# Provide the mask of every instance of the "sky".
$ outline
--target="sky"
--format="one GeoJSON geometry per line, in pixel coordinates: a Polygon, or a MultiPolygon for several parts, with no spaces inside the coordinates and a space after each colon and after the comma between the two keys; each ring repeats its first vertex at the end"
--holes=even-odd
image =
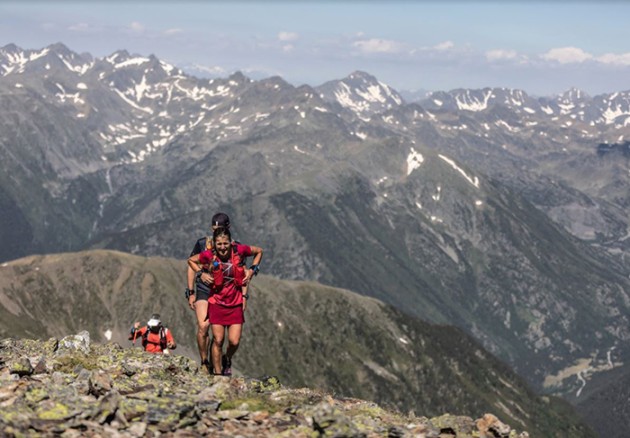
{"type": "Polygon", "coordinates": [[[24,49],[41,49],[59,41],[77,53],[89,53],[96,57],[105,57],[121,49],[142,56],[153,55],[199,77],[226,77],[238,70],[254,80],[278,75],[292,84],[318,86],[328,81],[342,79],[358,70],[366,72],[398,91],[447,91],[458,88],[506,87],[523,90],[533,96],[552,96],[574,87],[593,95],[630,89],[630,1],[502,1],[446,0],[441,2],[425,1],[300,0],[268,1],[222,0],[176,2],[140,0],[87,1],[23,0],[19,2],[0,0],[0,48],[12,43],[24,49]]]}

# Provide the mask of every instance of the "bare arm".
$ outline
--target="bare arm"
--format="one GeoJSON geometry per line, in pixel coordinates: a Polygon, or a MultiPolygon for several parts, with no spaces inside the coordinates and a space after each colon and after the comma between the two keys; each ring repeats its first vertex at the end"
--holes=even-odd
{"type": "MultiPolygon", "coordinates": [[[[202,270],[199,264],[199,254],[196,254],[188,258],[189,274],[189,289],[193,290],[192,287],[194,287],[194,279],[196,274],[202,270]],[[192,273],[189,272],[192,271],[192,273]]],[[[207,272],[201,272],[200,277],[201,281],[205,284],[211,284],[214,282],[214,278],[207,272]]]]}
{"type": "MultiPolygon", "coordinates": [[[[252,264],[252,266],[257,266],[261,262],[263,253],[263,248],[255,246],[250,246],[251,252],[254,257],[252,264]]],[[[246,269],[245,273],[244,284],[247,285],[251,279],[255,274],[255,271],[252,269],[246,269]]]]}
{"type": "MultiPolygon", "coordinates": [[[[196,271],[200,270],[199,263],[199,254],[195,254],[191,256],[190,256],[187,261],[189,268],[189,269],[193,271],[193,275],[196,271]]],[[[190,287],[193,284],[189,284],[190,287]]]]}
{"type": "Polygon", "coordinates": [[[175,349],[177,346],[175,341],[170,331],[170,330],[167,329],[166,337],[167,343],[167,348],[173,350],[171,349],[175,349]]]}
{"type": "Polygon", "coordinates": [[[261,262],[263,254],[263,249],[260,247],[254,246],[250,246],[252,254],[254,257],[253,261],[253,265],[257,265],[261,262]]]}

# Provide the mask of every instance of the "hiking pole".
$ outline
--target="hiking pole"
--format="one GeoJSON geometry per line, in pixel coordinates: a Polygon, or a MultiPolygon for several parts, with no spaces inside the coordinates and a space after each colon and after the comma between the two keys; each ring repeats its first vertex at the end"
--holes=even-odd
{"type": "Polygon", "coordinates": [[[136,327],[136,324],[134,324],[133,327],[133,337],[132,346],[136,347],[135,346],[135,342],[137,338],[138,328],[140,327],[136,327]]]}

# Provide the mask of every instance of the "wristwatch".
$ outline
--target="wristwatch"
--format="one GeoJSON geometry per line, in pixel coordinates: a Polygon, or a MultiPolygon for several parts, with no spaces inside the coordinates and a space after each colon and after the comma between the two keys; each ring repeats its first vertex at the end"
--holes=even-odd
{"type": "Polygon", "coordinates": [[[195,291],[190,289],[187,287],[186,286],[185,293],[185,297],[188,299],[190,296],[195,294],[195,291]]]}
{"type": "Polygon", "coordinates": [[[259,269],[259,265],[253,265],[249,267],[251,268],[250,269],[254,271],[253,276],[254,274],[254,276],[258,274],[260,267],[259,269]]]}
{"type": "Polygon", "coordinates": [[[249,299],[249,294],[243,294],[243,298],[248,299],[249,299]]]}

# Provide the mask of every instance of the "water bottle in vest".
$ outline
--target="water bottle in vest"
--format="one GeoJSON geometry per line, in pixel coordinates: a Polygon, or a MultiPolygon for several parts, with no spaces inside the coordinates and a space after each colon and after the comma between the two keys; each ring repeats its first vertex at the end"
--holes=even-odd
{"type": "Polygon", "coordinates": [[[214,260],[212,267],[212,273],[214,281],[214,287],[218,289],[222,287],[223,285],[224,278],[223,274],[223,270],[220,262],[216,260],[214,260]]]}

